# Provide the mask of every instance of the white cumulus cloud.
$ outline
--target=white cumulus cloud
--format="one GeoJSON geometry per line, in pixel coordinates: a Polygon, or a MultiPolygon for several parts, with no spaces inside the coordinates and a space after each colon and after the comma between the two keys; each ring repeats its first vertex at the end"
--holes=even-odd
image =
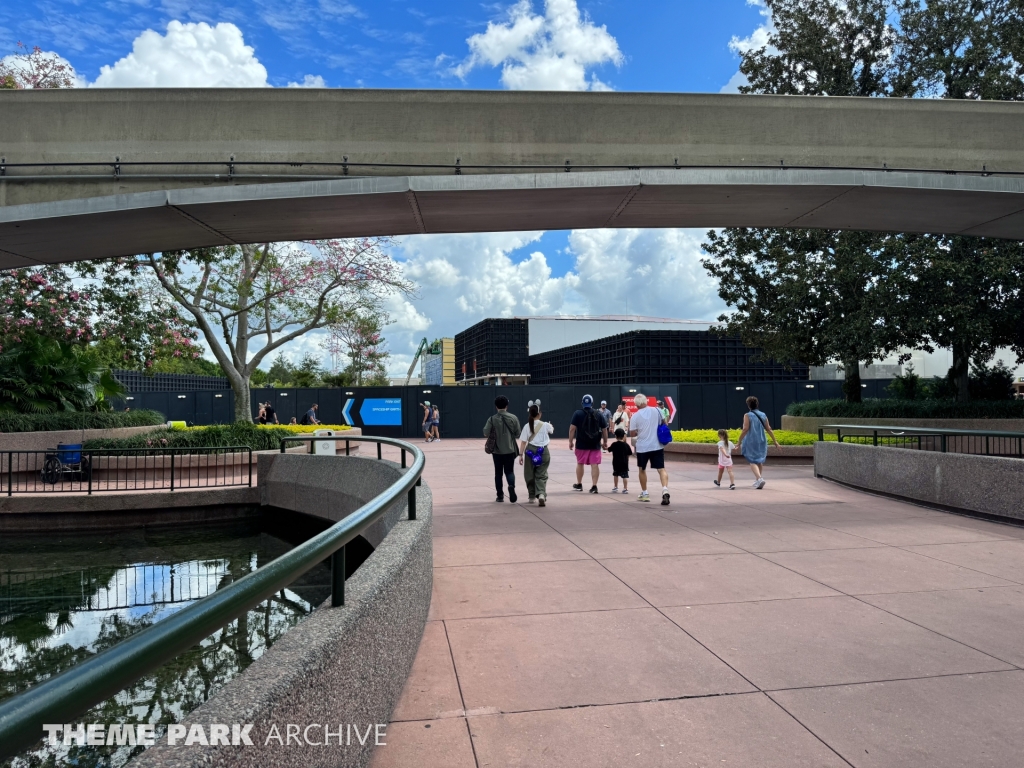
{"type": "MultiPolygon", "coordinates": [[[[763,0],[747,0],[748,5],[759,7],[760,12],[765,21],[752,32],[749,36],[741,38],[737,36],[732,36],[728,48],[738,55],[767,46],[770,37],[775,31],[770,12],[766,6],[763,0]]],[[[738,93],[740,87],[747,84],[747,78],[738,70],[720,90],[721,93],[738,93]]]]}
{"type": "Polygon", "coordinates": [[[448,235],[417,235],[400,238],[394,256],[403,263],[406,276],[420,286],[416,298],[398,299],[387,307],[396,323],[385,330],[393,356],[390,368],[394,375],[405,373],[421,337],[452,336],[486,317],[629,314],[713,321],[726,307],[717,295],[717,286],[700,264],[704,230],[661,229],[575,230],[568,237],[569,255],[573,257],[573,266],[565,275],[554,277],[546,255],[536,244],[543,232],[448,235]],[[526,258],[517,255],[529,247],[526,258]]]}
{"type": "Polygon", "coordinates": [[[112,65],[104,65],[93,87],[268,87],[266,68],[257,59],[253,48],[245,44],[241,30],[232,23],[219,23],[214,26],[206,23],[185,23],[171,20],[164,36],[153,30],[147,30],[134,39],[132,52],[112,65]]]}
{"type": "Polygon", "coordinates": [[[287,87],[294,88],[326,88],[327,86],[326,82],[322,76],[318,75],[314,75],[306,74],[302,82],[288,82],[287,87]]]}
{"type": "Polygon", "coordinates": [[[604,25],[598,26],[581,14],[575,0],[545,0],[544,15],[536,14],[530,0],[520,0],[508,10],[508,19],[503,22],[490,22],[484,32],[471,36],[467,41],[471,55],[449,71],[463,79],[475,68],[482,66],[502,67],[501,82],[507,88],[515,90],[608,90],[609,86],[588,70],[609,63],[619,66],[625,61],[616,40],[604,25]]]}

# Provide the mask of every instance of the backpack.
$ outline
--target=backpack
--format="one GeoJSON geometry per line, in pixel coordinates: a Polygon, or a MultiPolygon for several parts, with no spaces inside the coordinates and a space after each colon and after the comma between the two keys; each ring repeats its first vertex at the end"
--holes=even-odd
{"type": "Polygon", "coordinates": [[[300,422],[301,425],[308,425],[311,423],[310,422],[308,414],[308,413],[304,414],[300,422]]]}
{"type": "Polygon", "coordinates": [[[657,433],[659,444],[666,445],[673,442],[671,431],[666,424],[663,423],[658,426],[657,433]]]}
{"type": "Polygon", "coordinates": [[[600,438],[602,429],[600,425],[600,420],[595,412],[591,409],[584,409],[584,419],[581,427],[581,431],[585,437],[592,441],[596,440],[600,438]]]}

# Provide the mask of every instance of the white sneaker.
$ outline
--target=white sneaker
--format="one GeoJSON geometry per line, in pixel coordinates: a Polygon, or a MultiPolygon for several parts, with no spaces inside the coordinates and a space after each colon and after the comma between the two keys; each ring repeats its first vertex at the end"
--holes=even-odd
{"type": "Polygon", "coordinates": [[[751,487],[756,489],[760,487],[759,486],[760,480],[755,480],[752,485],[751,487]]]}
{"type": "Polygon", "coordinates": [[[759,489],[763,489],[766,483],[766,481],[762,478],[755,484],[755,488],[759,489]]]}
{"type": "Polygon", "coordinates": [[[638,497],[638,501],[643,502],[650,502],[649,493],[645,491],[641,493],[638,497]]]}

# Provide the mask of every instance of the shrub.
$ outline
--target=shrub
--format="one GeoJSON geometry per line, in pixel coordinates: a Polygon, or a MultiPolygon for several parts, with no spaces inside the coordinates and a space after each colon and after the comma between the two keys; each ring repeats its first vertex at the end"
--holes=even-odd
{"type": "Polygon", "coordinates": [[[83,447],[93,449],[130,449],[167,447],[172,448],[207,448],[241,446],[248,446],[255,451],[279,449],[281,438],[292,435],[293,431],[283,427],[260,426],[247,423],[235,423],[228,425],[217,425],[184,429],[165,428],[149,434],[120,439],[97,439],[87,441],[83,447]]]}
{"type": "Polygon", "coordinates": [[[89,429],[104,429],[159,425],[164,423],[164,416],[158,412],[150,410],[134,410],[129,412],[77,412],[69,411],[41,414],[32,414],[0,412],[0,431],[5,433],[89,429]]]}
{"type": "MultiPolygon", "coordinates": [[[[715,444],[719,442],[717,430],[701,430],[673,431],[673,442],[715,444]]],[[[774,432],[779,443],[784,446],[804,446],[811,445],[817,441],[817,434],[775,429],[774,432]]],[[[741,429],[729,430],[729,438],[734,444],[738,442],[741,429]]],[[[825,437],[835,440],[835,435],[825,437]]]]}
{"type": "Polygon", "coordinates": [[[1001,401],[976,401],[961,403],[950,400],[906,400],[894,399],[866,399],[861,403],[848,403],[840,399],[829,399],[789,404],[787,415],[843,419],[970,419],[1024,418],[1024,401],[1005,400],[1001,401]]]}

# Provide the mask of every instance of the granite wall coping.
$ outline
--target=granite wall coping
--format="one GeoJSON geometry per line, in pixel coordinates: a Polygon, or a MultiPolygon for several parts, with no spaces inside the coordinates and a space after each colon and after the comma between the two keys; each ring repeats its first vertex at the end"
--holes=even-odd
{"type": "MultiPolygon", "coordinates": [[[[330,725],[332,731],[352,725],[365,732],[367,725],[387,724],[404,687],[426,623],[432,588],[432,495],[426,483],[417,488],[417,520],[408,520],[407,495],[403,493],[385,517],[389,520],[375,550],[346,583],[346,606],[332,609],[328,600],[286,633],[266,653],[183,721],[184,726],[222,724],[253,724],[250,746],[168,745],[164,739],[131,762],[132,768],[350,768],[366,765],[375,747],[373,736],[364,743],[283,746],[267,738],[275,727],[284,738],[287,726],[330,725]]],[[[354,457],[278,455],[259,457],[260,497],[265,504],[332,519],[341,518],[386,489],[405,472],[393,462],[354,457]]],[[[311,729],[312,737],[322,739],[323,727],[311,729]]]]}
{"type": "Polygon", "coordinates": [[[877,447],[846,443],[820,442],[815,445],[814,457],[815,475],[855,487],[954,511],[993,517],[1024,521],[1024,460],[1019,459],[885,447],[877,447]]]}
{"type": "Polygon", "coordinates": [[[52,431],[0,433],[0,451],[39,450],[46,450],[54,448],[59,444],[77,444],[92,439],[108,439],[133,437],[164,428],[164,423],[153,426],[147,426],[101,429],[87,429],[52,431]]]}

